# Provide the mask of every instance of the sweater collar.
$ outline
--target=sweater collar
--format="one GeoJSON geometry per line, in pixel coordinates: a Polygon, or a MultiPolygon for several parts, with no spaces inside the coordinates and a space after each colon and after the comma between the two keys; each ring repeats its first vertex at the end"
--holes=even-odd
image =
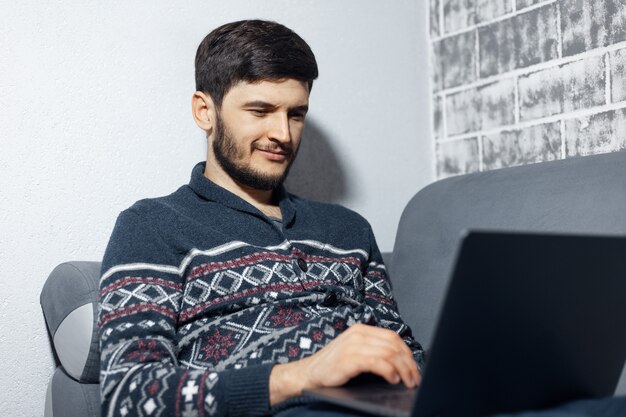
{"type": "MultiPolygon", "coordinates": [[[[198,195],[204,199],[225,205],[236,210],[249,213],[270,220],[262,212],[252,205],[238,196],[213,182],[207,178],[204,174],[206,162],[200,162],[193,168],[189,185],[192,190],[198,195]]],[[[290,195],[282,185],[274,191],[275,195],[278,200],[279,205],[285,226],[290,225],[295,217],[295,206],[290,195]]]]}

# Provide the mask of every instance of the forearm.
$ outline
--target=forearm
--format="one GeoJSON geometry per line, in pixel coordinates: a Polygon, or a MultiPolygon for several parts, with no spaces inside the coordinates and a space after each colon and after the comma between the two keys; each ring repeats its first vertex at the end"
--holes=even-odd
{"type": "Polygon", "coordinates": [[[156,362],[135,367],[122,376],[112,388],[103,396],[102,409],[102,416],[123,416],[128,414],[136,416],[151,416],[157,410],[164,415],[175,415],[194,412],[201,415],[230,415],[261,416],[269,412],[269,376],[271,365],[260,365],[239,369],[234,369],[217,372],[210,370],[191,370],[169,363],[156,362]]]}

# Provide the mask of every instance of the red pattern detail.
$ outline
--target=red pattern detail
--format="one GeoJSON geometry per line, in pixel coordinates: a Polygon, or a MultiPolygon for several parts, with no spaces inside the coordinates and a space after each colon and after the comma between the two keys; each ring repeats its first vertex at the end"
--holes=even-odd
{"type": "Polygon", "coordinates": [[[105,314],[99,321],[98,326],[102,327],[112,320],[122,317],[144,312],[153,311],[164,315],[172,319],[176,319],[176,313],[171,309],[158,305],[141,303],[105,314]]]}
{"type": "Polygon", "coordinates": [[[333,327],[336,331],[340,331],[344,329],[345,329],[346,325],[345,322],[344,322],[340,320],[336,320],[334,323],[333,327]]]}
{"type": "Polygon", "coordinates": [[[179,319],[179,323],[185,322],[206,309],[218,304],[227,303],[235,299],[248,297],[256,294],[270,292],[274,291],[278,292],[283,291],[292,291],[307,290],[314,287],[322,285],[336,285],[336,281],[326,280],[320,280],[318,281],[308,281],[301,283],[273,283],[262,286],[254,287],[222,297],[216,298],[212,300],[186,309],[181,312],[179,319]]]}
{"type": "Polygon", "coordinates": [[[312,335],[312,339],[316,342],[320,342],[323,338],[323,332],[319,330],[315,330],[312,335]]]}
{"type": "Polygon", "coordinates": [[[188,282],[198,278],[198,277],[206,275],[217,271],[244,267],[252,264],[256,264],[265,261],[270,261],[289,262],[292,258],[287,255],[282,255],[271,252],[260,252],[254,254],[231,260],[220,262],[212,262],[203,264],[193,268],[190,273],[188,278],[188,282]]]}
{"type": "Polygon", "coordinates": [[[376,271],[368,271],[366,275],[367,276],[377,277],[378,278],[382,280],[386,280],[387,278],[386,274],[376,271]]]}
{"type": "Polygon", "coordinates": [[[157,344],[155,340],[151,340],[147,342],[144,340],[137,341],[136,350],[132,351],[125,355],[127,360],[132,361],[137,361],[141,363],[148,361],[158,361],[164,356],[164,352],[157,349],[157,344]]]}
{"type": "Polygon", "coordinates": [[[358,268],[360,268],[361,263],[359,259],[355,257],[341,257],[335,258],[319,256],[309,255],[300,250],[296,248],[293,248],[292,255],[297,258],[304,258],[308,262],[331,263],[339,262],[346,263],[354,265],[358,268]]]}
{"type": "Polygon", "coordinates": [[[148,387],[148,392],[150,396],[154,396],[159,392],[160,386],[159,382],[157,381],[153,381],[148,387]]]}
{"type": "Polygon", "coordinates": [[[290,358],[294,358],[297,357],[300,351],[300,350],[297,346],[293,346],[293,345],[288,348],[288,355],[290,358]]]}
{"type": "Polygon", "coordinates": [[[232,340],[232,332],[223,335],[216,329],[212,336],[205,336],[206,342],[207,344],[203,347],[203,351],[205,352],[207,356],[213,359],[215,363],[219,362],[220,358],[229,356],[231,348],[237,344],[232,340]]]}
{"type": "Polygon", "coordinates": [[[175,415],[176,417],[180,417],[181,416],[180,409],[181,402],[183,402],[182,395],[182,391],[185,380],[186,381],[188,374],[189,376],[189,372],[187,369],[181,376],[176,390],[175,403],[175,415]]]}
{"type": "Polygon", "coordinates": [[[99,294],[101,298],[108,293],[112,291],[130,284],[150,284],[162,286],[170,288],[176,291],[181,291],[182,285],[178,284],[165,280],[157,278],[151,277],[134,277],[128,276],[122,278],[102,289],[99,294]]]}
{"type": "Polygon", "coordinates": [[[198,278],[218,271],[230,269],[239,268],[266,261],[283,262],[289,263],[294,258],[303,258],[308,262],[332,263],[337,262],[348,263],[354,265],[359,268],[361,264],[359,259],[355,257],[343,257],[335,258],[309,255],[295,248],[294,248],[291,255],[283,255],[272,252],[260,252],[231,260],[219,262],[211,262],[202,264],[197,266],[192,269],[188,277],[188,282],[192,281],[198,278]]]}
{"type": "Polygon", "coordinates": [[[277,314],[273,315],[269,319],[273,322],[274,326],[282,326],[287,327],[294,326],[298,324],[304,320],[304,316],[302,312],[294,312],[293,307],[289,306],[290,307],[279,307],[277,314]]]}
{"type": "Polygon", "coordinates": [[[204,386],[209,373],[208,371],[205,371],[202,375],[200,379],[199,386],[199,388],[197,396],[197,401],[198,417],[204,417],[204,386]]]}
{"type": "Polygon", "coordinates": [[[382,303],[389,305],[394,305],[394,302],[390,299],[386,297],[372,293],[368,292],[365,293],[365,298],[370,298],[382,303]]]}

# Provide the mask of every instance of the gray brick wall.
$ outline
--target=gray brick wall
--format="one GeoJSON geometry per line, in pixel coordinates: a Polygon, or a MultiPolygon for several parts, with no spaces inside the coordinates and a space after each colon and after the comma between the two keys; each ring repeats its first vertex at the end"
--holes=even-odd
{"type": "Polygon", "coordinates": [[[616,151],[626,148],[626,0],[430,0],[430,28],[432,52],[434,136],[438,177],[546,161],[576,156],[616,151]]]}

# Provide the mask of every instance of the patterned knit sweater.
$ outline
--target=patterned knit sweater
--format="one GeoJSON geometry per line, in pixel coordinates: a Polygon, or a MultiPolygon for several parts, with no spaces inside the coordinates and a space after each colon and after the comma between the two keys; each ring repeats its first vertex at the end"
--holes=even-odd
{"type": "Polygon", "coordinates": [[[284,189],[277,191],[284,224],[281,231],[258,209],[204,177],[204,164],[200,163],[193,170],[190,183],[169,196],[139,201],[119,216],[104,257],[100,289],[99,319],[101,360],[102,416],[164,416],[261,415],[271,413],[269,405],[269,375],[273,365],[301,359],[318,351],[353,323],[366,323],[391,329],[399,333],[413,351],[419,364],[423,358],[421,348],[399,316],[382,260],[369,225],[361,216],[341,206],[312,202],[287,193],[284,189]]]}

